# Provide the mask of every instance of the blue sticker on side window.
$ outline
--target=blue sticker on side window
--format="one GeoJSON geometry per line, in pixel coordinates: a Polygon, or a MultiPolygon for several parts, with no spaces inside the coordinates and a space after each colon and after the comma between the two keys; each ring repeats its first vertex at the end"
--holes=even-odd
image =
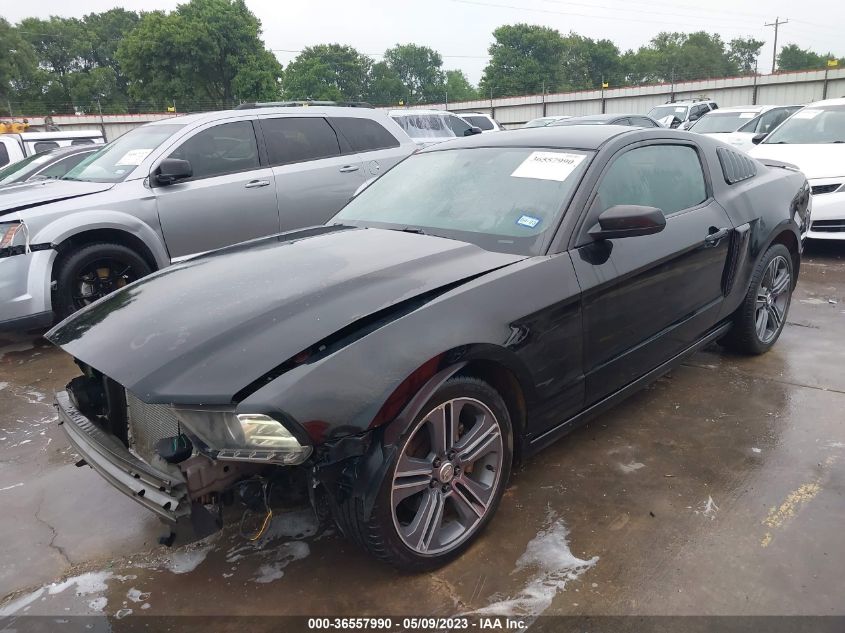
{"type": "Polygon", "coordinates": [[[517,220],[516,224],[530,228],[534,228],[540,223],[541,219],[539,218],[527,215],[523,215],[517,220]]]}

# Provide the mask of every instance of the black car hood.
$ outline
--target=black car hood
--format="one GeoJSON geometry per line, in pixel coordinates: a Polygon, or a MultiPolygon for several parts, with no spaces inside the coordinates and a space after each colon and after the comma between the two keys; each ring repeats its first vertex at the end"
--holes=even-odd
{"type": "Polygon", "coordinates": [[[0,187],[0,216],[45,204],[98,193],[111,189],[115,183],[104,183],[64,180],[41,180],[32,182],[16,184],[12,186],[0,187]]]}
{"type": "Polygon", "coordinates": [[[302,239],[290,239],[298,233],[267,238],[174,265],[109,296],[62,322],[45,336],[77,359],[104,373],[149,403],[229,404],[237,392],[293,356],[360,319],[448,285],[524,259],[524,256],[490,252],[468,243],[438,237],[371,228],[327,227],[319,234],[302,239]]]}

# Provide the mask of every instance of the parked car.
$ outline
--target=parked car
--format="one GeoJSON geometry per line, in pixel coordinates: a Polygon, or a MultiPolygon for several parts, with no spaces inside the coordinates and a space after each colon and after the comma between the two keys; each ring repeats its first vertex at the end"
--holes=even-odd
{"type": "Polygon", "coordinates": [[[680,100],[654,107],[648,112],[648,116],[657,121],[665,127],[687,129],[696,121],[707,113],[718,109],[718,105],[715,101],[707,100],[680,100]]]}
{"type": "Polygon", "coordinates": [[[818,239],[845,239],[845,97],[811,103],[791,116],[769,134],[762,133],[755,138],[760,143],[750,151],[751,155],[761,159],[771,159],[784,161],[793,164],[805,174],[811,186],[813,199],[812,225],[807,237],[818,239]]]}
{"type": "Polygon", "coordinates": [[[61,178],[71,169],[77,165],[83,160],[103,147],[102,145],[79,145],[68,147],[63,147],[34,155],[6,166],[0,170],[0,186],[3,186],[35,180],[41,180],[61,178]]]}
{"type": "Polygon", "coordinates": [[[618,125],[649,128],[656,128],[663,127],[660,123],[644,115],[634,114],[624,114],[615,113],[611,114],[600,114],[570,117],[550,123],[548,127],[579,125],[618,125]]]}
{"type": "Polygon", "coordinates": [[[801,173],[755,160],[708,137],[662,129],[568,126],[454,140],[418,152],[373,182],[327,224],[234,246],[179,264],[127,286],[59,324],[46,337],[74,357],[84,372],[56,396],[62,428],[82,460],[124,493],[170,522],[220,509],[227,499],[251,498],[270,516],[261,492],[275,485],[311,500],[320,516],[333,515],[342,532],[376,557],[407,569],[427,569],[441,565],[467,548],[496,512],[516,456],[524,458],[673,368],[694,351],[715,340],[744,353],[761,354],[773,347],[784,326],[799,269],[811,195],[801,173]]]}
{"type": "Polygon", "coordinates": [[[0,189],[0,327],[17,328],[44,326],[151,272],[197,254],[237,242],[305,226],[322,224],[342,207],[361,185],[411,153],[417,147],[385,113],[367,108],[282,107],[194,114],[152,123],[131,130],[58,180],[0,189]]]}
{"type": "Polygon", "coordinates": [[[459,117],[472,126],[478,127],[482,133],[502,131],[505,129],[494,119],[489,114],[478,112],[461,112],[459,117]]]}
{"type": "Polygon", "coordinates": [[[688,130],[698,133],[715,135],[718,139],[747,151],[754,147],[753,137],[761,133],[767,133],[772,130],[792,114],[803,107],[799,105],[779,106],[765,105],[763,106],[738,106],[723,108],[708,113],[693,124],[688,130]]]}
{"type": "Polygon", "coordinates": [[[93,144],[105,144],[103,133],[99,130],[68,130],[66,131],[30,132],[0,134],[0,168],[19,161],[27,157],[62,147],[93,144]]]}
{"type": "Polygon", "coordinates": [[[481,133],[481,129],[472,125],[453,113],[443,110],[408,109],[389,110],[389,115],[414,141],[418,146],[423,147],[449,140],[481,133]]]}
{"type": "Polygon", "coordinates": [[[527,122],[523,127],[524,128],[545,127],[557,121],[572,118],[571,115],[554,115],[550,116],[546,116],[533,119],[527,122]]]}

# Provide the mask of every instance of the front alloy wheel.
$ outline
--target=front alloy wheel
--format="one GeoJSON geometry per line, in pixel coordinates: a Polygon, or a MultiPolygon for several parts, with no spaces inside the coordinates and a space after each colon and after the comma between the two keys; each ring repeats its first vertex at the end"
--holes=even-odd
{"type": "Polygon", "coordinates": [[[480,533],[497,509],[510,473],[513,451],[513,439],[509,412],[500,394],[484,381],[468,376],[453,376],[436,390],[415,420],[399,431],[398,440],[381,446],[379,453],[389,459],[386,469],[376,462],[355,472],[364,482],[381,475],[376,496],[370,508],[362,498],[347,494],[334,509],[337,522],[344,534],[377,558],[405,570],[420,571],[433,569],[444,564],[464,551],[480,533]]]}
{"type": "Polygon", "coordinates": [[[456,398],[447,401],[428,412],[416,425],[402,448],[393,476],[391,502],[394,526],[405,545],[418,554],[437,554],[457,547],[474,533],[488,512],[502,471],[503,451],[502,435],[496,415],[483,403],[473,398],[456,398]]]}

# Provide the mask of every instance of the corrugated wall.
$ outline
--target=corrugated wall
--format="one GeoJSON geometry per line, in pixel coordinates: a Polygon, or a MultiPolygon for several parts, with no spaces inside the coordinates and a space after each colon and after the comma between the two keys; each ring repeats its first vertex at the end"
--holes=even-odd
{"type": "MultiPolygon", "coordinates": [[[[825,82],[825,70],[757,76],[726,78],[689,82],[608,89],[604,91],[595,90],[504,98],[473,101],[448,104],[448,109],[457,113],[474,111],[491,112],[499,122],[508,127],[516,127],[532,119],[545,115],[577,115],[596,114],[602,112],[602,99],[605,113],[645,113],[654,106],[664,103],[674,95],[674,99],[705,98],[716,100],[722,107],[755,103],[761,105],[779,105],[802,104],[822,99],[827,83],[827,98],[845,97],[845,69],[831,69],[825,82]]],[[[443,109],[447,104],[441,103],[414,107],[443,109]]]]}

